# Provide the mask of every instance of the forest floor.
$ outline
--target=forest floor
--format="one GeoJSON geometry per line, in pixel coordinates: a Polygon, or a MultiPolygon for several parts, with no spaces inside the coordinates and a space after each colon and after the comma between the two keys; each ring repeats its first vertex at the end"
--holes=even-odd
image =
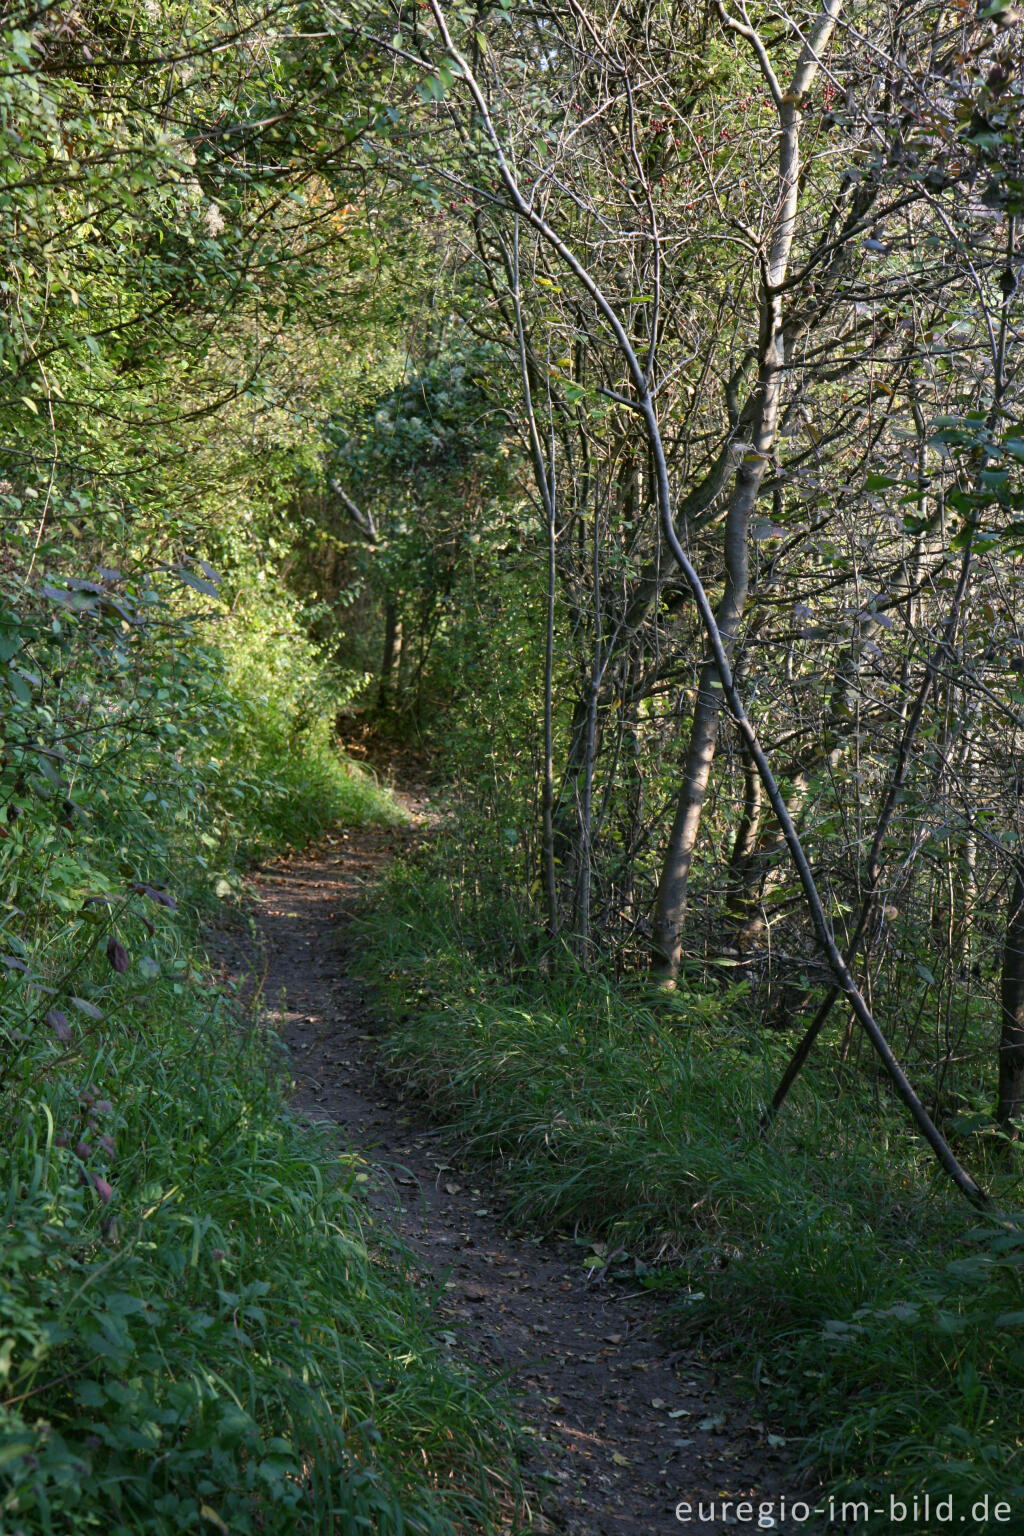
{"type": "Polygon", "coordinates": [[[441,1297],[437,1324],[455,1348],[508,1385],[528,1433],[521,1468],[536,1531],[578,1536],[648,1536],[679,1530],[713,1533],[758,1529],[757,1502],[774,1505],[775,1531],[813,1531],[818,1523],[781,1520],[778,1499],[802,1497],[797,1478],[786,1479],[787,1452],[751,1408],[731,1395],[711,1359],[698,1349],[678,1350],[658,1331],[658,1299],[583,1265],[590,1251],[583,1243],[540,1237],[509,1227],[500,1188],[444,1127],[431,1122],[428,1105],[403,1100],[400,1086],[380,1071],[379,1050],[384,1030],[361,986],[347,971],[352,911],[391,861],[430,834],[429,806],[422,793],[402,797],[413,819],[408,827],[336,831],[302,853],[255,870],[253,925],[210,936],[223,973],[248,990],[261,986],[265,1006],[291,1056],[299,1112],[337,1125],[342,1143],[371,1164],[370,1202],[412,1249],[441,1297]],[[717,1518],[700,1520],[697,1504],[714,1501],[717,1518]],[[692,1519],[682,1524],[674,1513],[679,1502],[692,1504],[692,1519]],[[753,1499],[753,1516],[736,1519],[735,1504],[753,1499]],[[723,1500],[733,1505],[721,1519],[723,1500]]]}

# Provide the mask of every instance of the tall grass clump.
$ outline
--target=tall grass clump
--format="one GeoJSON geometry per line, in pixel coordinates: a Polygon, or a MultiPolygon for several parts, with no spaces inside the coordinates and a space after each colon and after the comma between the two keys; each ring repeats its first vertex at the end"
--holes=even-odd
{"type": "Polygon", "coordinates": [[[4,578],[0,587],[0,682],[4,697],[0,792],[0,1030],[3,1039],[0,1273],[0,1530],[34,1536],[67,1531],[159,1535],[203,1529],[236,1533],[449,1533],[490,1528],[511,1468],[503,1413],[432,1329],[433,1286],[367,1212],[365,1171],[329,1135],[299,1123],[288,1109],[285,1062],[259,1022],[203,975],[198,919],[243,850],[301,837],[329,817],[392,819],[394,804],[336,757],[315,696],[302,719],[300,682],[315,680],[313,661],[275,617],[277,648],[256,627],[223,658],[202,619],[186,618],[168,585],[110,570],[71,580],[60,563],[33,582],[4,578]]]}
{"type": "Polygon", "coordinates": [[[467,890],[455,838],[393,874],[361,921],[363,967],[388,1012],[391,1068],[505,1178],[513,1215],[585,1238],[580,1261],[663,1292],[672,1330],[728,1362],[814,1472],[836,1488],[899,1496],[916,1490],[956,1496],[960,1511],[987,1493],[1021,1508],[1024,1387],[1024,1216],[1015,1212],[1016,1185],[981,1136],[970,1152],[976,1163],[989,1159],[989,1181],[1003,1214],[981,1219],[955,1201],[893,1104],[877,1102],[872,1086],[848,1075],[839,1099],[826,1043],[769,1140],[758,1133],[758,1118],[789,1050],[787,1037],[755,1025],[741,985],[684,986],[670,999],[581,967],[551,946],[531,952],[515,907],[486,882],[467,890]]]}

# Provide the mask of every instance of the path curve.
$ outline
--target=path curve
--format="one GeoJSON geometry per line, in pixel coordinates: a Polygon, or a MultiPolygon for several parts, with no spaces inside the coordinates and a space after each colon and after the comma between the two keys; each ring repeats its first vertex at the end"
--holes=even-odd
{"type": "MultiPolygon", "coordinates": [[[[224,971],[235,979],[262,972],[264,1002],[293,1060],[296,1107],[311,1118],[336,1123],[345,1142],[383,1170],[369,1198],[432,1274],[447,1279],[439,1326],[455,1333],[460,1351],[507,1378],[529,1430],[522,1469],[536,1531],[578,1536],[651,1536],[688,1531],[707,1536],[758,1529],[757,1504],[800,1498],[800,1489],[784,1481],[785,1450],[768,1445],[767,1430],[748,1409],[722,1396],[713,1364],[696,1352],[671,1351],[655,1328],[655,1301],[593,1278],[579,1245],[511,1232],[503,1219],[501,1193],[481,1167],[465,1161],[452,1132],[429,1123],[425,1107],[406,1103],[375,1068],[381,1030],[346,962],[352,911],[391,860],[429,834],[424,797],[406,796],[413,823],[407,828],[340,829],[303,852],[255,871],[260,962],[238,934],[231,954],[220,947],[224,971]],[[752,1499],[754,1519],[719,1514],[724,1500],[733,1505],[752,1499]],[[681,1523],[674,1512],[681,1501],[692,1504],[692,1519],[681,1523]],[[700,1520],[698,1505],[717,1505],[716,1518],[700,1520]]],[[[779,1520],[773,1528],[781,1536],[815,1527],[779,1520]]]]}

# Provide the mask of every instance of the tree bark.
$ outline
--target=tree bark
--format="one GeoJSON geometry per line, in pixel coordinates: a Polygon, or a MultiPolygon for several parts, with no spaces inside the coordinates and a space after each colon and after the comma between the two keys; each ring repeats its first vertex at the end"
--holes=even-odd
{"type": "Polygon", "coordinates": [[[1024,866],[1018,861],[1015,865],[1007,920],[1001,979],[1001,1025],[999,1055],[998,1097],[996,1113],[997,1124],[1014,1140],[1020,1137],[1019,1121],[1024,1113],[1024,866]]]}
{"type": "Polygon", "coordinates": [[[757,880],[752,871],[757,857],[763,798],[761,780],[749,753],[744,753],[744,795],[742,809],[733,842],[726,879],[726,919],[736,927],[741,940],[755,916],[753,894],[757,887],[757,880]]]}
{"type": "MultiPolygon", "coordinates": [[[[709,777],[715,751],[723,690],[715,661],[711,656],[702,665],[684,776],[664,857],[654,916],[655,974],[668,986],[677,979],[682,952],[681,937],[687,908],[689,879],[709,777]]],[[[715,616],[727,654],[731,657],[748,590],[747,526],[760,482],[760,473],[755,484],[738,485],[729,510],[726,533],[727,571],[726,589],[715,616]]]]}
{"type": "Polygon", "coordinates": [[[394,703],[395,681],[400,663],[402,646],[402,624],[395,601],[390,598],[385,605],[385,630],[377,698],[378,708],[385,711],[394,703]]]}
{"type": "MultiPolygon", "coordinates": [[[[725,28],[744,38],[753,47],[778,113],[780,127],[776,217],[761,267],[760,319],[754,431],[738,468],[725,522],[725,589],[715,619],[726,661],[731,663],[749,588],[748,533],[760,489],[776,440],[782,404],[786,357],[782,298],[797,228],[801,158],[801,103],[819,71],[821,54],[833,32],[842,0],[826,0],[809,40],[805,43],[788,89],[783,92],[756,31],[732,17],[718,0],[718,12],[725,28]]],[[[664,986],[673,987],[679,972],[690,874],[716,742],[723,692],[717,661],[710,653],[702,666],[683,781],[666,850],[653,922],[653,971],[664,986]]]]}
{"type": "MultiPolygon", "coordinates": [[[[444,47],[464,81],[492,151],[496,170],[514,211],[539,233],[597,307],[614,337],[628,368],[636,408],[643,418],[656,474],[659,518],[665,541],[689,588],[707,636],[721,686],[738,731],[753,760],[796,867],[817,941],[837,983],[883,1064],[896,1091],[946,1172],[969,1201],[984,1206],[988,1196],[962,1167],[927,1112],[888,1045],[837,944],[803,844],[789,814],[787,804],[738,691],[724,643],[703,583],[679,539],[661,429],[652,389],[653,355],[643,367],[616,307],[575,251],[561,238],[532,201],[524,197],[491,118],[486,98],[469,63],[454,43],[439,0],[427,0],[444,47]]],[[[832,35],[842,0],[823,0],[823,7],[797,68],[795,83],[813,78],[820,54],[832,35]]],[[[759,38],[748,25],[735,23],[719,10],[729,27],[749,39],[757,52],[773,98],[780,109],[792,105],[793,90],[785,101],[759,38]]],[[[794,216],[797,190],[795,182],[791,191],[794,216]]]]}

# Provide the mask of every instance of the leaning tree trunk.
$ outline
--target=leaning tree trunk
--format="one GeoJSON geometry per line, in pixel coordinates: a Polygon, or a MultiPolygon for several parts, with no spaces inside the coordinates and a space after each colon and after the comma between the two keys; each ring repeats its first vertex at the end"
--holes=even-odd
{"type": "Polygon", "coordinates": [[[1001,1031],[1000,1035],[998,1095],[996,1121],[1008,1135],[1015,1139],[1020,1135],[1019,1123],[1024,1112],[1024,864],[1016,861],[1011,891],[1004,947],[1001,983],[1001,1031]]]}
{"type": "MultiPolygon", "coordinates": [[[[654,971],[665,984],[674,985],[681,959],[681,936],[687,908],[689,879],[716,742],[722,698],[722,688],[715,660],[709,656],[702,666],[683,781],[665,853],[654,916],[654,971]]],[[[749,474],[738,485],[730,506],[726,532],[727,586],[715,617],[728,656],[732,654],[748,591],[747,531],[764,467],[757,465],[755,482],[749,474]]]]}
{"type": "MultiPolygon", "coordinates": [[[[470,64],[454,42],[439,0],[426,0],[442,43],[470,97],[476,117],[493,155],[498,180],[515,212],[532,226],[561,261],[606,322],[626,363],[637,406],[644,422],[656,476],[660,526],[667,545],[691,593],[706,634],[720,684],[736,726],[757,768],[768,800],[784,832],[818,943],[837,984],[871,1041],[899,1095],[945,1170],[968,1199],[983,1207],[988,1196],[964,1170],[934,1124],[892,1052],[840,950],[803,845],[735,683],[726,648],[703,582],[680,541],[658,411],[652,391],[653,354],[645,370],[616,308],[584,262],[547,221],[533,197],[525,197],[494,124],[485,95],[470,64]]],[[[783,96],[758,34],[745,22],[741,25],[728,16],[719,0],[719,12],[726,26],[753,41],[780,114],[782,130],[781,156],[794,178],[786,186],[786,223],[794,223],[798,186],[794,103],[799,102],[816,74],[819,57],[829,43],[843,0],[823,0],[822,10],[800,57],[792,89],[783,96]]],[[[779,290],[770,283],[769,292],[777,303],[779,290]]]]}

